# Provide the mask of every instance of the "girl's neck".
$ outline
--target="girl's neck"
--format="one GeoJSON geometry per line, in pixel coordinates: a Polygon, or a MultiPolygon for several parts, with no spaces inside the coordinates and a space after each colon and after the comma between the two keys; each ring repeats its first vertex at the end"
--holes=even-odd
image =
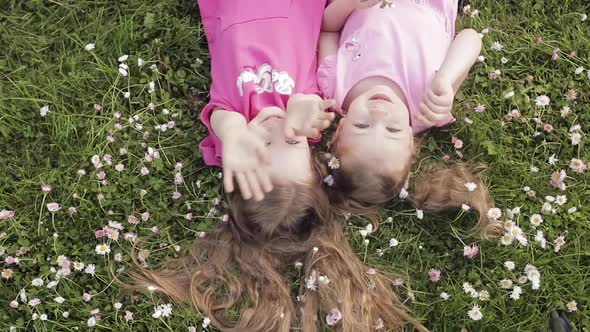
{"type": "Polygon", "coordinates": [[[398,98],[408,107],[408,104],[405,95],[401,89],[396,83],[389,79],[381,76],[371,76],[360,81],[356,84],[350,90],[346,96],[343,102],[342,109],[347,110],[351,102],[355,99],[360,95],[364,93],[376,85],[383,85],[389,87],[398,98]]]}

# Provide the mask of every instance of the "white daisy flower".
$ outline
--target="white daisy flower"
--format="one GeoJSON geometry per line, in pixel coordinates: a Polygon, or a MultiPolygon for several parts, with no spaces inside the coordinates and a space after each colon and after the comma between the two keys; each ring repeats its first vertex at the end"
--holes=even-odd
{"type": "Polygon", "coordinates": [[[487,301],[490,300],[490,295],[488,291],[484,290],[483,290],[479,292],[478,295],[479,300],[483,301],[487,301]]]}
{"type": "Polygon", "coordinates": [[[515,266],[515,263],[511,261],[506,261],[505,263],[504,261],[504,266],[510,271],[514,270],[515,266]]]}
{"type": "Polygon", "coordinates": [[[508,279],[502,279],[499,283],[500,287],[504,289],[508,289],[512,288],[513,284],[512,280],[508,279]]]}
{"type": "Polygon", "coordinates": [[[502,215],[502,213],[500,209],[498,208],[490,208],[487,213],[487,215],[488,217],[496,220],[500,218],[502,215]]]}
{"type": "Polygon", "coordinates": [[[537,227],[540,226],[543,221],[543,219],[541,215],[537,214],[534,214],[530,216],[530,222],[533,226],[537,227]]]}
{"type": "Polygon", "coordinates": [[[328,164],[329,168],[333,169],[337,169],[340,168],[340,164],[339,159],[333,156],[329,161],[328,164]]]}
{"type": "Polygon", "coordinates": [[[109,245],[107,244],[100,244],[95,247],[95,249],[96,253],[100,255],[106,255],[106,254],[110,253],[111,250],[109,245]]]}
{"type": "Polygon", "coordinates": [[[567,311],[570,312],[576,312],[577,310],[577,302],[572,300],[566,304],[567,311]]]}
{"type": "Polygon", "coordinates": [[[478,186],[473,182],[468,182],[463,185],[467,188],[467,189],[469,192],[473,192],[478,186]]]}
{"type": "Polygon", "coordinates": [[[31,284],[34,286],[38,287],[43,286],[44,283],[42,279],[40,278],[36,278],[32,280],[31,284]]]}
{"type": "Polygon", "coordinates": [[[496,41],[494,42],[493,42],[490,48],[492,49],[490,50],[501,51],[504,47],[500,42],[496,41]]]}
{"type": "Polygon", "coordinates": [[[44,105],[44,106],[40,108],[40,114],[43,118],[44,117],[50,112],[49,106],[48,105],[44,105]]]}
{"type": "Polygon", "coordinates": [[[486,110],[486,106],[481,104],[478,104],[474,110],[475,112],[480,113],[485,111],[486,110]]]}
{"type": "Polygon", "coordinates": [[[550,103],[550,99],[549,97],[545,95],[540,95],[542,96],[537,96],[535,99],[535,105],[541,107],[545,107],[549,105],[550,103]]]}
{"type": "Polygon", "coordinates": [[[422,220],[424,216],[424,214],[423,210],[419,209],[416,209],[416,215],[418,219],[422,220]]]}
{"type": "Polygon", "coordinates": [[[522,288],[520,286],[516,285],[517,286],[514,286],[513,290],[510,296],[513,300],[517,300],[520,299],[520,295],[522,294],[522,288]]]}
{"type": "Polygon", "coordinates": [[[546,240],[542,231],[537,231],[537,233],[535,236],[535,241],[539,243],[541,247],[541,248],[545,249],[546,247],[546,240]]]}
{"type": "Polygon", "coordinates": [[[509,233],[505,233],[505,234],[501,236],[500,241],[503,245],[507,246],[512,244],[514,239],[509,233]]]}
{"type": "Polygon", "coordinates": [[[565,195],[558,195],[556,198],[556,203],[561,206],[563,206],[566,202],[567,204],[567,196],[565,195]]]}
{"type": "Polygon", "coordinates": [[[482,319],[483,317],[483,315],[481,311],[479,306],[476,304],[474,304],[472,308],[468,311],[468,315],[472,320],[477,321],[482,319]]]}

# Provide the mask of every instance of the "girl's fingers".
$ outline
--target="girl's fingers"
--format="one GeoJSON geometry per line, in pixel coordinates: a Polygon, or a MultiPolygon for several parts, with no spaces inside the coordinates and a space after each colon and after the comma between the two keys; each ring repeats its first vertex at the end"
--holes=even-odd
{"type": "Polygon", "coordinates": [[[335,100],[331,99],[327,100],[322,100],[321,104],[320,106],[322,110],[326,110],[335,106],[336,104],[335,100]]]}
{"type": "Polygon", "coordinates": [[[264,192],[268,192],[272,191],[273,187],[267,168],[263,167],[263,168],[255,170],[255,172],[258,178],[262,188],[264,192]]]}
{"type": "Polygon", "coordinates": [[[319,136],[320,135],[320,131],[318,129],[312,128],[311,128],[306,136],[307,137],[311,138],[315,138],[319,136]]]}
{"type": "Polygon", "coordinates": [[[416,116],[419,122],[423,124],[427,127],[432,127],[433,125],[433,123],[422,115],[421,113],[418,113],[416,116]]]}
{"type": "Polygon", "coordinates": [[[294,139],[296,136],[295,129],[290,126],[286,126],[285,129],[284,134],[287,139],[294,139]]]}
{"type": "Polygon", "coordinates": [[[448,102],[449,98],[446,94],[442,95],[436,95],[432,89],[427,91],[427,99],[431,100],[435,105],[440,106],[449,106],[448,102]]]}
{"type": "Polygon", "coordinates": [[[439,114],[448,113],[447,108],[448,110],[448,107],[442,106],[435,104],[432,100],[427,97],[423,102],[424,102],[426,106],[430,109],[431,112],[439,114]]]}
{"type": "Polygon", "coordinates": [[[226,191],[226,192],[230,193],[234,191],[233,177],[232,170],[228,169],[224,169],[223,174],[224,180],[223,178],[224,183],[224,187],[226,191]]]}
{"type": "Polygon", "coordinates": [[[279,108],[274,106],[270,107],[267,107],[261,110],[251,122],[254,122],[255,124],[259,124],[270,118],[274,117],[278,117],[282,118],[285,116],[285,112],[279,108]]]}
{"type": "Polygon", "coordinates": [[[258,179],[255,173],[256,172],[252,170],[245,172],[246,178],[246,179],[252,192],[254,200],[259,201],[261,201],[264,197],[264,193],[258,181],[258,179]]]}
{"type": "Polygon", "coordinates": [[[329,127],[330,123],[330,121],[328,120],[316,120],[312,122],[312,127],[321,130],[323,130],[329,127]]]}
{"type": "Polygon", "coordinates": [[[241,194],[243,199],[248,200],[252,197],[252,194],[249,187],[248,182],[243,172],[237,172],[235,175],[241,194]]]}
{"type": "Polygon", "coordinates": [[[321,114],[319,114],[317,118],[321,120],[326,120],[330,121],[330,122],[334,120],[335,116],[336,115],[332,112],[324,112],[321,114]]]}
{"type": "Polygon", "coordinates": [[[438,119],[435,113],[430,110],[424,103],[421,103],[419,107],[420,111],[419,113],[428,125],[429,126],[431,126],[435,124],[438,119]]]}

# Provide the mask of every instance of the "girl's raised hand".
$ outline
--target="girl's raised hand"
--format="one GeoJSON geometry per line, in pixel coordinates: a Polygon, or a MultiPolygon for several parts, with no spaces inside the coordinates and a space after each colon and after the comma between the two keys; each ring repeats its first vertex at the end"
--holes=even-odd
{"type": "Polygon", "coordinates": [[[268,133],[259,125],[266,119],[273,117],[280,117],[284,116],[284,112],[277,108],[267,108],[259,113],[247,126],[238,126],[232,129],[223,141],[223,161],[224,187],[227,192],[234,192],[234,181],[238,184],[242,197],[247,200],[253,198],[259,201],[263,199],[266,192],[270,192],[273,189],[269,174],[270,159],[269,152],[266,146],[267,137],[268,133]]]}
{"type": "Polygon", "coordinates": [[[432,81],[431,85],[419,106],[419,116],[424,124],[428,126],[433,126],[439,124],[452,117],[452,109],[454,98],[454,90],[451,82],[442,77],[437,77],[432,81]]]}
{"type": "Polygon", "coordinates": [[[284,132],[287,139],[292,139],[298,136],[304,136],[310,138],[317,137],[321,132],[327,128],[335,117],[334,113],[327,111],[331,107],[335,106],[335,100],[324,100],[317,95],[296,94],[290,97],[287,106],[287,118],[285,122],[285,127],[284,132]]]}

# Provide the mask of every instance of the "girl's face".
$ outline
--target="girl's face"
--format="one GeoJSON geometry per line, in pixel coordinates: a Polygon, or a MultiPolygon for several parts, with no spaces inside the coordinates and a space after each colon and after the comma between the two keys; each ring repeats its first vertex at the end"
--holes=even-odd
{"type": "Polygon", "coordinates": [[[306,137],[299,136],[294,139],[287,139],[284,134],[285,117],[272,117],[263,121],[259,126],[263,129],[262,132],[266,141],[266,145],[269,150],[271,158],[270,175],[273,183],[286,183],[290,182],[307,183],[311,182],[313,178],[309,145],[306,137]]]}
{"type": "Polygon", "coordinates": [[[337,153],[343,164],[361,166],[362,169],[371,169],[388,174],[395,174],[403,170],[407,164],[412,154],[413,142],[413,133],[410,124],[409,112],[403,101],[389,87],[382,85],[376,85],[358,96],[350,103],[346,117],[341,119],[334,138],[337,142],[337,153]]]}

